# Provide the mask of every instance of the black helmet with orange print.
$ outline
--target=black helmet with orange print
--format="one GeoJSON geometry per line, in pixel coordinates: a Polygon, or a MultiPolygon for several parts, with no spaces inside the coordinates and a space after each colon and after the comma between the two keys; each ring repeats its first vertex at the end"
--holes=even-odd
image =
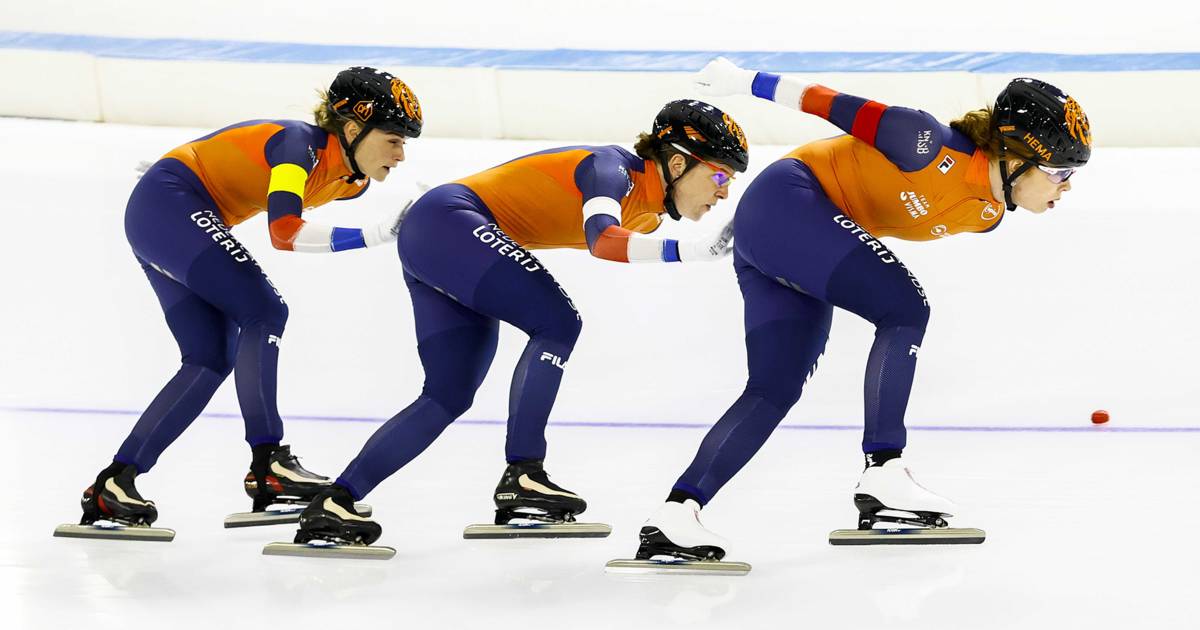
{"type": "Polygon", "coordinates": [[[338,134],[354,172],[351,180],[365,177],[358,168],[354,158],[354,150],[373,128],[411,138],[420,137],[423,121],[421,107],[414,93],[404,82],[387,72],[364,66],[355,66],[339,72],[327,91],[329,111],[335,116],[354,121],[363,127],[353,142],[348,142],[344,132],[338,134]]]}
{"type": "Polygon", "coordinates": [[[1077,168],[1086,164],[1090,158],[1092,141],[1089,121],[1079,103],[1055,86],[1037,79],[1018,78],[1011,81],[998,96],[993,111],[993,123],[1000,138],[999,155],[1006,204],[1011,211],[1016,207],[1011,198],[1012,183],[1023,173],[1036,166],[1064,181],[1077,168]],[[1006,156],[1011,152],[1025,162],[1009,175],[1006,156]]]}
{"type": "Polygon", "coordinates": [[[748,145],[742,128],[729,115],[712,105],[694,99],[683,99],[667,103],[656,116],[650,135],[657,144],[656,151],[664,157],[659,162],[668,184],[663,206],[671,218],[677,220],[682,218],[675,207],[672,193],[674,184],[689,170],[702,161],[716,162],[727,166],[737,172],[745,172],[748,166],[748,145]],[[665,159],[673,150],[687,157],[687,166],[679,176],[672,178],[665,166],[665,159]]]}

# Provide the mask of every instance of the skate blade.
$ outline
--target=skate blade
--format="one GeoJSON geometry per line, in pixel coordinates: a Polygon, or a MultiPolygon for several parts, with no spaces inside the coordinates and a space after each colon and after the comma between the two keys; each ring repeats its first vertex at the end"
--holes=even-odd
{"type": "MultiPolygon", "coordinates": [[[[226,517],[224,521],[224,528],[236,528],[298,523],[300,513],[305,509],[306,505],[298,505],[285,508],[260,512],[234,513],[226,517]]],[[[355,510],[360,516],[367,517],[372,516],[372,507],[367,504],[355,503],[355,510]]]]}
{"type": "Polygon", "coordinates": [[[714,575],[739,576],[749,574],[752,565],[742,562],[707,560],[702,561],[680,560],[654,560],[614,559],[605,564],[606,573],[621,574],[636,574],[689,575],[714,575]]]}
{"type": "Polygon", "coordinates": [[[389,560],[395,556],[396,552],[394,548],[383,546],[353,545],[277,543],[270,543],[264,546],[262,554],[266,555],[323,558],[358,559],[389,560]]]}
{"type": "Polygon", "coordinates": [[[128,526],[116,524],[94,524],[90,525],[64,524],[57,527],[54,532],[54,537],[118,540],[149,541],[156,542],[171,542],[175,536],[175,530],[145,526],[128,526]]]}
{"type": "Polygon", "coordinates": [[[969,544],[982,544],[987,536],[983,530],[971,528],[888,528],[866,530],[850,529],[836,530],[830,533],[828,542],[832,545],[899,545],[903,544],[920,545],[969,544]]]}
{"type": "Polygon", "coordinates": [[[463,539],[501,539],[524,538],[604,538],[609,536],[612,530],[610,525],[599,523],[543,523],[498,525],[490,524],[476,524],[467,526],[463,533],[463,539]]]}

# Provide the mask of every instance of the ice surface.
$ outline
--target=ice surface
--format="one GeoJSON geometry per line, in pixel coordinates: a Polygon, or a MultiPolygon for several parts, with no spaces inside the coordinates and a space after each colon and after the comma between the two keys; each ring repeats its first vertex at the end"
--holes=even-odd
{"type": "MultiPolygon", "coordinates": [[[[54,525],[78,519],[78,495],[115,452],[140,410],[176,369],[178,357],[155,300],[124,242],[121,216],[137,163],[207,131],[0,119],[0,210],[6,235],[0,254],[0,446],[8,472],[7,514],[0,545],[0,599],[17,629],[98,626],[250,627],[259,624],[473,627],[536,624],[591,628],[884,628],[1191,627],[1197,507],[1196,266],[1191,236],[1199,227],[1192,187],[1200,150],[1114,150],[1099,152],[1057,209],[1043,216],[1012,214],[995,233],[931,243],[891,243],[928,289],[934,310],[909,414],[911,464],[922,483],[965,506],[952,525],[986,529],[984,545],[947,548],[835,548],[825,542],[829,530],[855,524],[850,489],[857,478],[862,369],[871,337],[870,325],[839,313],[825,359],[798,406],[755,459],[704,512],[706,526],[737,543],[730,557],[755,565],[748,577],[635,580],[604,575],[605,561],[634,553],[637,529],[689,461],[704,431],[740,392],[744,377],[739,298],[729,265],[621,267],[572,250],[543,256],[583,312],[585,327],[554,414],[548,463],[555,480],[588,498],[587,519],[613,524],[613,536],[604,540],[463,541],[462,526],[491,518],[490,493],[502,470],[502,428],[509,376],[524,339],[507,329],[491,373],[465,420],[368,498],[397,557],[383,564],[262,557],[262,544],[291,538],[291,527],[224,530],[220,519],[249,506],[240,484],[249,461],[231,385],[137,485],[179,535],[170,545],[53,539],[54,525]],[[1090,411],[1102,407],[1113,413],[1109,429],[1089,426],[1090,411]]],[[[235,230],[287,297],[292,309],[282,355],[280,397],[290,442],[310,469],[336,475],[382,420],[406,404],[421,387],[408,302],[391,249],[322,256],[271,251],[261,218],[235,230]]],[[[418,179],[436,184],[547,145],[543,143],[422,140],[411,143],[409,161],[362,199],[317,210],[311,219],[344,225],[366,225],[403,201],[418,179]]],[[[666,226],[668,232],[684,237],[717,228],[732,212],[737,195],[698,226],[666,226]]],[[[787,147],[755,147],[755,172],[787,147]]]]}

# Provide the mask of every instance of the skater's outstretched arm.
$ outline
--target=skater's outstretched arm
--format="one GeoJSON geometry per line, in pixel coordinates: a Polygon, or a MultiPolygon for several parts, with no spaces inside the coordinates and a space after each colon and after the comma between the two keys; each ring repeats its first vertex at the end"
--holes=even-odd
{"type": "Polygon", "coordinates": [[[699,91],[708,95],[751,95],[826,119],[847,133],[877,149],[903,172],[915,172],[927,167],[938,155],[947,136],[954,132],[925,112],[909,108],[892,106],[840,92],[808,80],[741,68],[721,56],[708,64],[694,78],[699,91]]]}
{"type": "MultiPolygon", "coordinates": [[[[392,213],[377,225],[363,229],[328,226],[306,221],[302,218],[305,186],[316,163],[315,159],[323,131],[314,132],[310,126],[285,126],[266,142],[265,155],[270,171],[267,206],[271,243],[277,249],[292,251],[326,253],[374,246],[394,241],[404,209],[392,213]]],[[[348,198],[355,198],[368,188],[365,183],[360,191],[348,198]]]]}
{"type": "Polygon", "coordinates": [[[633,183],[626,168],[616,156],[595,153],[581,161],[575,172],[575,181],[583,196],[584,233],[589,250],[594,257],[617,262],[686,262],[718,260],[732,251],[732,223],[728,224],[716,237],[684,242],[673,239],[660,238],[638,233],[622,227],[620,218],[622,211],[621,202],[633,189],[633,183]]]}

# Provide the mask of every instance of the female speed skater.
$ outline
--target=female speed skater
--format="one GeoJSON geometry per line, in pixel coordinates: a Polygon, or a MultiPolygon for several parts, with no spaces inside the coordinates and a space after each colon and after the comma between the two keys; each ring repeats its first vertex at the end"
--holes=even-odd
{"type": "Polygon", "coordinates": [[[256,120],[235,124],[172,150],[150,167],[135,187],[127,205],[125,223],[127,238],[159,301],[182,356],[182,366],[144,412],[112,460],[82,496],[83,526],[103,521],[148,527],[158,516],[153,502],[144,499],[133,485],[135,477],[152,469],[161,454],[199,415],[226,377],[233,371],[252,461],[244,484],[257,513],[274,504],[310,500],[331,481],[305,470],[282,442],[283,428],[276,402],[278,352],[289,308],[247,249],[233,235],[229,229],[265,210],[272,244],[277,249],[300,252],[335,252],[393,242],[399,212],[379,225],[365,229],[323,226],[303,220],[302,211],[336,200],[357,198],[368,189],[368,179],[382,182],[404,157],[405,140],[421,135],[422,115],[417,98],[403,81],[381,70],[356,66],[338,73],[314,112],[316,125],[294,120],[256,120]]]}
{"type": "Polygon", "coordinates": [[[505,450],[507,464],[495,493],[496,526],[531,520],[558,525],[570,523],[587,507],[583,498],[551,482],[543,466],[547,448],[544,432],[564,372],[581,329],[581,318],[569,297],[530,249],[585,248],[595,257],[616,262],[687,262],[716,260],[728,255],[731,224],[716,237],[687,242],[646,236],[660,225],[663,215],[698,220],[727,195],[731,180],[748,166],[748,149],[742,129],[728,116],[713,106],[692,99],[669,102],[656,116],[651,133],[640,136],[633,153],[616,146],[571,146],[528,155],[429,191],[414,204],[399,229],[398,248],[414,309],[419,354],[426,376],[421,396],[378,429],[333,485],[317,496],[302,514],[295,543],[322,541],[360,546],[372,544],[382,534],[379,524],[353,513],[350,506],[426,449],[446,427],[469,408],[496,352],[499,321],[516,326],[530,337],[512,378],[505,450]]]}
{"type": "Polygon", "coordinates": [[[918,241],[996,229],[1006,209],[1043,213],[1071,189],[1070,175],[1090,159],[1090,125],[1080,105],[1054,86],[1034,79],[1015,79],[1002,90],[992,108],[970,112],[946,126],[922,111],[885,105],[792,78],[745,70],[720,57],[696,75],[701,91],[711,95],[753,95],[827,119],[848,134],[803,145],[768,167],[747,187],[735,215],[734,265],[743,297],[749,378],[744,392],[705,436],[692,463],[675,483],[665,504],[644,523],[638,559],[666,556],[687,560],[721,560],[727,543],[701,526],[698,512],[752,458],[799,397],[826,344],[834,307],[853,312],[877,326],[865,376],[864,472],[854,492],[862,531],[879,521],[918,525],[914,531],[933,534],[921,542],[936,542],[954,505],[915,483],[900,457],[906,445],[904,416],[930,308],[916,276],[878,238],[889,237],[918,241]]]}

